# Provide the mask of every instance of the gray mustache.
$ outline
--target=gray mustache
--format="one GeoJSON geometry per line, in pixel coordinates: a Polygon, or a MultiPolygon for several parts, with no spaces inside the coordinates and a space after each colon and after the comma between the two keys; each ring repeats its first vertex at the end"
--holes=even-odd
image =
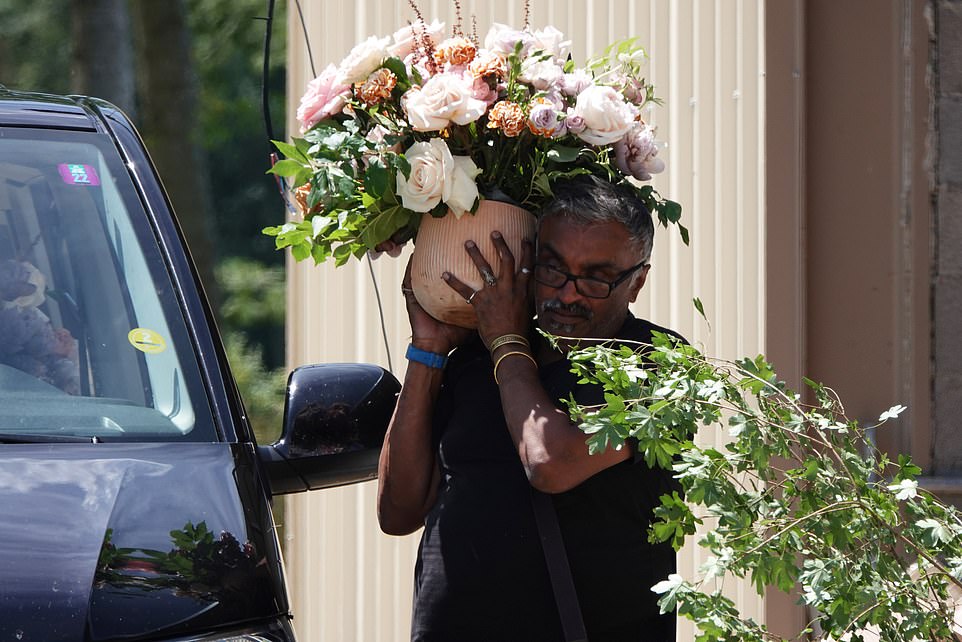
{"type": "Polygon", "coordinates": [[[559,300],[553,299],[544,302],[541,306],[541,311],[558,311],[567,314],[581,316],[587,319],[591,318],[592,314],[591,310],[585,306],[576,303],[570,304],[564,304],[559,300]]]}

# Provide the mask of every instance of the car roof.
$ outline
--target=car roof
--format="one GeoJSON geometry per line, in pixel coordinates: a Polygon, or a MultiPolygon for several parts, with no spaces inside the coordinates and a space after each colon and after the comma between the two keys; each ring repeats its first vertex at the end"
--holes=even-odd
{"type": "Polygon", "coordinates": [[[66,96],[9,90],[0,86],[0,126],[25,127],[37,127],[94,131],[98,130],[94,115],[80,104],[82,97],[76,96],[66,96]]]}

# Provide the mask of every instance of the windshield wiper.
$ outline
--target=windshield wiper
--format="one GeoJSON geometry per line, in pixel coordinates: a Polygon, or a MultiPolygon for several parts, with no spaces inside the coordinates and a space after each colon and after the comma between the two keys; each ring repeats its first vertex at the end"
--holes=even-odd
{"type": "Polygon", "coordinates": [[[96,436],[62,435],[32,434],[24,434],[4,433],[0,432],[0,443],[11,444],[52,443],[103,443],[103,440],[96,436]]]}

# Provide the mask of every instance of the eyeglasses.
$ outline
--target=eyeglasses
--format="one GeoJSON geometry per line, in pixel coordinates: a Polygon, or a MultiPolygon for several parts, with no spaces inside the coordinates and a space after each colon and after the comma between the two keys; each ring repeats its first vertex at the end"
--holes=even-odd
{"type": "Polygon", "coordinates": [[[590,298],[601,299],[607,298],[616,287],[626,280],[637,270],[648,265],[645,260],[622,272],[611,282],[592,277],[576,276],[549,265],[539,263],[534,266],[534,279],[539,283],[554,288],[561,289],[570,281],[574,282],[576,291],[583,296],[590,298]]]}

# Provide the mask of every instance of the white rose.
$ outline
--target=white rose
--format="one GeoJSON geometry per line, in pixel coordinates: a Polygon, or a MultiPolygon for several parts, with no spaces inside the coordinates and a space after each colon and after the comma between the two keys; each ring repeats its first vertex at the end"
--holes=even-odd
{"type": "Polygon", "coordinates": [[[440,203],[444,192],[444,177],[449,175],[453,167],[453,158],[446,144],[442,140],[434,138],[429,141],[415,143],[405,152],[405,157],[410,165],[410,176],[406,180],[402,172],[397,173],[397,192],[405,208],[418,212],[428,212],[440,203]]]}
{"type": "Polygon", "coordinates": [[[539,91],[544,91],[560,86],[565,76],[563,68],[552,59],[540,60],[536,56],[527,58],[522,62],[519,80],[532,86],[539,91]]]}
{"type": "Polygon", "coordinates": [[[446,128],[452,122],[462,125],[478,120],[485,112],[488,106],[486,102],[475,98],[473,80],[469,81],[459,74],[441,73],[432,77],[419,89],[412,89],[405,94],[402,100],[402,105],[409,121],[415,131],[434,131],[446,128]]]}
{"type": "Polygon", "coordinates": [[[564,40],[564,34],[559,30],[552,26],[548,26],[543,29],[534,31],[534,41],[532,45],[532,51],[536,51],[540,50],[553,55],[556,59],[564,61],[567,57],[570,50],[571,40],[564,40]]]}
{"type": "Polygon", "coordinates": [[[393,36],[394,43],[388,49],[390,55],[403,59],[414,51],[416,42],[415,33],[418,35],[418,39],[425,38],[428,44],[436,45],[440,40],[444,31],[445,24],[434,19],[433,23],[427,24],[419,21],[401,28],[393,36]]]}
{"type": "Polygon", "coordinates": [[[380,38],[372,36],[366,40],[356,45],[344,60],[340,64],[338,72],[338,84],[351,84],[364,81],[375,70],[382,65],[384,61],[389,55],[387,48],[390,37],[380,38]]]}
{"type": "Polygon", "coordinates": [[[430,141],[414,143],[407,151],[405,156],[411,167],[409,178],[405,179],[403,173],[399,172],[397,176],[397,192],[404,207],[417,212],[428,212],[443,201],[458,217],[471,208],[478,197],[478,192],[474,179],[480,171],[469,157],[453,157],[442,139],[431,139],[430,141]]]}
{"type": "Polygon", "coordinates": [[[593,145],[606,145],[614,143],[624,137],[635,121],[636,112],[615,89],[608,86],[591,86],[582,91],[578,96],[572,115],[582,118],[586,129],[577,135],[583,140],[593,145]]]}
{"type": "Polygon", "coordinates": [[[471,158],[466,156],[453,156],[453,171],[450,179],[446,181],[442,198],[458,219],[466,212],[470,211],[479,196],[477,185],[475,179],[481,172],[471,158]]]}

